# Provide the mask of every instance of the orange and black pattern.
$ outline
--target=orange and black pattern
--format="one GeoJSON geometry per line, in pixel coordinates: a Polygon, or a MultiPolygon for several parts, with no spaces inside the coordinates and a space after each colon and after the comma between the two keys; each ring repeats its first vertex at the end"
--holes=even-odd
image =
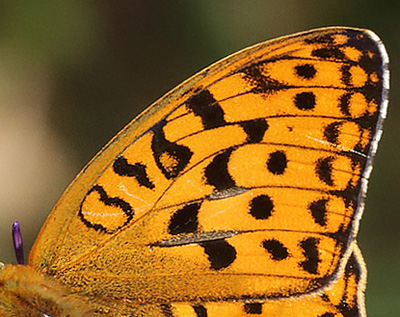
{"type": "Polygon", "coordinates": [[[333,283],[332,287],[316,294],[306,295],[283,300],[276,300],[254,301],[250,299],[239,302],[231,302],[221,301],[201,303],[174,303],[170,305],[150,306],[142,306],[139,314],[146,316],[150,315],[159,316],[184,317],[189,316],[197,317],[218,316],[266,316],[270,317],[291,316],[345,317],[352,316],[365,316],[364,303],[364,295],[366,274],[363,260],[358,246],[355,243],[351,246],[353,251],[345,267],[343,274],[333,283]]]}
{"type": "Polygon", "coordinates": [[[382,44],[371,31],[345,28],[327,28],[282,38],[248,48],[209,67],[167,95],[121,132],[81,173],[52,212],[35,246],[29,263],[56,278],[76,292],[84,292],[102,313],[120,312],[166,316],[281,316],[279,312],[294,312],[299,307],[315,307],[315,313],[308,309],[300,316],[358,316],[363,309],[361,277],[365,275],[362,259],[354,242],[362,212],[367,183],[386,111],[388,82],[387,57],[382,44]],[[47,247],[46,232],[60,229],[60,242],[47,247]],[[63,221],[67,214],[71,219],[63,221]]]}

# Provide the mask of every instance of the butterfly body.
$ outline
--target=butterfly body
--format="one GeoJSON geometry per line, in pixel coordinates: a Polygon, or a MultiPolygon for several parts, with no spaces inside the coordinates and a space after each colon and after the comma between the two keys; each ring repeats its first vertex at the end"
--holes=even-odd
{"type": "Polygon", "coordinates": [[[265,42],[239,52],[205,69],[159,100],[118,134],[80,173],[51,212],[30,254],[28,266],[64,286],[69,295],[77,296],[100,314],[151,316],[245,316],[252,315],[279,316],[296,312],[298,316],[355,316],[364,314],[363,299],[365,268],[355,240],[372,162],[386,110],[388,84],[387,57],[382,45],[371,31],[346,28],[325,28],[265,42]]]}
{"type": "Polygon", "coordinates": [[[38,316],[43,317],[43,312],[51,316],[92,316],[94,312],[87,303],[78,296],[70,293],[68,289],[56,280],[38,272],[29,266],[17,265],[18,266],[7,265],[0,270],[0,283],[1,287],[0,298],[0,316],[38,316]]]}

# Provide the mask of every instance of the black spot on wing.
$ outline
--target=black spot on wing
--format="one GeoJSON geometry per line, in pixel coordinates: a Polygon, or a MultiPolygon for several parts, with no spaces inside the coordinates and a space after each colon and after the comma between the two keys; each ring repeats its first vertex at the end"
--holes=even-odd
{"type": "Polygon", "coordinates": [[[247,142],[250,143],[256,143],[261,142],[264,136],[264,135],[268,128],[268,124],[265,119],[256,119],[252,120],[240,122],[240,124],[247,135],[247,142]]]}
{"type": "Polygon", "coordinates": [[[289,255],[288,249],[278,240],[274,239],[267,239],[269,240],[264,240],[262,243],[262,247],[270,254],[272,259],[276,261],[280,261],[286,259],[289,255]]]}
{"type": "Polygon", "coordinates": [[[244,306],[244,311],[246,314],[257,315],[261,315],[262,313],[262,303],[245,303],[244,306]]]}
{"type": "Polygon", "coordinates": [[[312,92],[303,92],[295,95],[294,99],[294,103],[296,107],[300,110],[311,110],[315,108],[316,102],[316,98],[314,93],[312,92]]]}
{"type": "Polygon", "coordinates": [[[200,208],[200,204],[195,203],[193,204],[185,205],[184,207],[176,211],[171,218],[168,228],[168,232],[173,235],[185,233],[193,233],[197,231],[198,227],[198,213],[200,208]]]}
{"type": "Polygon", "coordinates": [[[353,275],[356,277],[357,283],[360,281],[362,268],[361,268],[360,264],[357,259],[354,253],[352,253],[346,265],[345,272],[345,277],[349,277],[349,276],[353,275]]]}
{"type": "Polygon", "coordinates": [[[255,94],[271,95],[277,91],[288,88],[287,85],[274,79],[267,75],[263,74],[262,64],[258,65],[253,65],[245,68],[241,71],[244,73],[244,78],[252,87],[251,92],[255,94]]]}
{"type": "Polygon", "coordinates": [[[304,250],[303,253],[305,260],[300,263],[299,264],[302,269],[311,274],[318,274],[318,266],[321,261],[319,257],[318,244],[319,243],[318,239],[312,237],[304,240],[300,242],[300,247],[304,250]]]}
{"type": "Polygon", "coordinates": [[[210,129],[222,126],[226,124],[224,117],[224,113],[222,108],[214,98],[212,94],[206,89],[203,89],[198,91],[191,97],[186,101],[186,107],[196,115],[201,118],[205,129],[210,129]]]}
{"type": "Polygon", "coordinates": [[[341,51],[339,47],[333,46],[326,46],[328,47],[317,48],[319,49],[314,49],[311,54],[312,56],[317,57],[323,59],[329,59],[344,60],[345,58],[345,54],[341,51]]]}
{"type": "Polygon", "coordinates": [[[273,201],[271,199],[268,195],[259,195],[251,200],[250,203],[249,213],[256,219],[259,220],[264,220],[269,218],[272,214],[274,207],[273,201]]]}
{"type": "Polygon", "coordinates": [[[283,151],[276,151],[272,153],[271,153],[268,159],[267,163],[267,167],[269,171],[273,174],[278,175],[282,175],[285,171],[286,170],[288,161],[286,155],[283,151]]]}
{"type": "Polygon", "coordinates": [[[349,108],[350,104],[350,100],[352,96],[352,93],[344,93],[339,99],[339,107],[341,112],[346,116],[350,116],[350,112],[349,108]]]}
{"type": "Polygon", "coordinates": [[[321,226],[325,226],[326,225],[327,217],[327,205],[326,207],[328,200],[326,199],[318,199],[320,200],[313,201],[308,207],[315,222],[321,226]]]}
{"type": "Polygon", "coordinates": [[[208,316],[207,311],[205,307],[201,305],[194,305],[192,306],[195,312],[197,317],[206,317],[208,316]]]}
{"type": "Polygon", "coordinates": [[[223,239],[220,240],[216,240],[203,242],[199,244],[204,248],[204,250],[208,257],[210,264],[211,269],[216,270],[220,270],[229,266],[233,263],[236,258],[236,249],[223,239]]]}
{"type": "Polygon", "coordinates": [[[325,158],[320,158],[316,163],[315,170],[317,175],[321,181],[330,186],[334,186],[333,175],[332,177],[333,168],[332,164],[334,160],[334,157],[330,156],[325,158]]]}
{"type": "Polygon", "coordinates": [[[324,128],[324,139],[333,144],[338,144],[339,130],[340,125],[341,127],[341,123],[339,122],[335,122],[331,123],[324,128]]]}
{"type": "Polygon", "coordinates": [[[318,34],[312,37],[308,38],[307,37],[304,41],[308,44],[334,44],[334,40],[331,34],[318,34]]]}
{"type": "Polygon", "coordinates": [[[302,64],[304,65],[299,65],[295,66],[295,71],[296,75],[305,79],[310,79],[314,78],[317,72],[315,68],[312,64],[302,64]]]}
{"type": "Polygon", "coordinates": [[[345,64],[343,65],[342,65],[340,69],[341,73],[341,80],[343,84],[347,86],[351,86],[352,80],[352,76],[350,71],[351,67],[350,65],[345,64]]]}
{"type": "Polygon", "coordinates": [[[235,182],[229,173],[228,169],[228,165],[229,159],[233,149],[228,149],[220,154],[216,155],[212,161],[205,169],[205,178],[207,183],[215,187],[217,191],[222,191],[231,188],[235,187],[235,182]]]}
{"type": "Polygon", "coordinates": [[[115,160],[113,164],[113,168],[115,173],[121,176],[134,177],[138,182],[142,186],[146,187],[150,189],[154,189],[155,185],[151,182],[147,174],[145,165],[138,163],[133,164],[129,164],[124,157],[120,156],[115,160]]]}
{"type": "Polygon", "coordinates": [[[163,129],[164,125],[166,125],[166,121],[162,119],[158,124],[154,126],[152,130],[154,134],[153,137],[151,146],[153,153],[154,158],[157,165],[167,179],[173,179],[186,167],[190,160],[193,154],[189,148],[183,145],[178,144],[170,141],[166,139],[163,129]]]}

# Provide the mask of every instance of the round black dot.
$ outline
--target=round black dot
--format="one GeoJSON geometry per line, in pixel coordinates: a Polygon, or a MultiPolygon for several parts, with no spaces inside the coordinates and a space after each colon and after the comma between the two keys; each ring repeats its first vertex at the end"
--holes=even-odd
{"type": "Polygon", "coordinates": [[[310,64],[306,64],[302,65],[299,65],[295,67],[295,71],[296,73],[299,77],[303,77],[305,79],[310,79],[314,78],[317,71],[316,70],[314,66],[310,64]]]}
{"type": "Polygon", "coordinates": [[[266,195],[262,195],[255,197],[250,203],[250,209],[249,213],[255,218],[259,220],[266,219],[270,217],[272,213],[274,206],[272,201],[270,197],[266,195]]]}
{"type": "Polygon", "coordinates": [[[270,172],[276,175],[280,175],[283,174],[287,166],[287,159],[285,153],[282,151],[278,151],[271,153],[267,163],[267,167],[270,172]]]}
{"type": "Polygon", "coordinates": [[[298,109],[303,110],[310,110],[314,108],[316,103],[316,98],[313,92],[305,92],[297,94],[296,95],[294,99],[295,105],[298,109]]]}

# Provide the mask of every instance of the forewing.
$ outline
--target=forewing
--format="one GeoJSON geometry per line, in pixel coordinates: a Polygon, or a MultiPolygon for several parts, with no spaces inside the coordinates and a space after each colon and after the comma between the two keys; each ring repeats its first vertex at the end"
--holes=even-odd
{"type": "Polygon", "coordinates": [[[111,141],[85,168],[68,189],[48,218],[30,256],[31,265],[59,279],[74,291],[84,292],[95,301],[128,301],[131,305],[159,303],[281,298],[301,295],[326,286],[334,280],[350,255],[349,246],[356,235],[372,161],[381,132],[381,124],[386,112],[388,82],[387,57],[380,40],[370,31],[344,28],[326,28],[266,42],[244,50],[215,64],[192,78],[157,102],[111,141]]]}

